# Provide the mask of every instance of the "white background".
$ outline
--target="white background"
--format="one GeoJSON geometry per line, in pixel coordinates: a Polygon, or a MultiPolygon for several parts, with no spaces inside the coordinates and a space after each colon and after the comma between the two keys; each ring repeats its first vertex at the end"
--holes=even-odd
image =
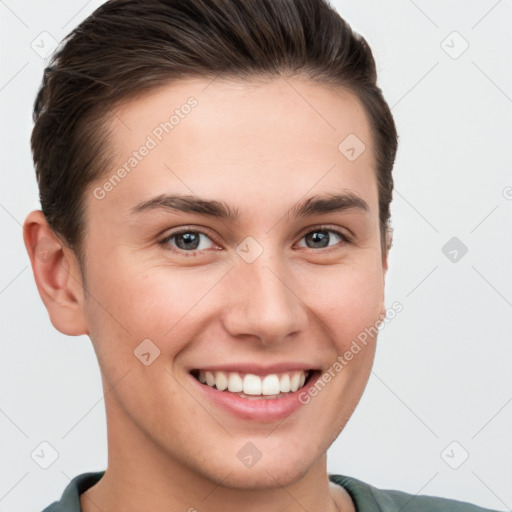
{"type": "MultiPolygon", "coordinates": [[[[395,236],[387,287],[388,305],[400,300],[404,309],[380,334],[374,370],[358,409],[329,452],[328,472],[350,475],[379,487],[454,498],[501,510],[512,510],[512,345],[511,341],[512,279],[511,121],[512,117],[512,0],[449,1],[403,0],[354,0],[332,2],[344,18],[368,40],[377,62],[382,90],[392,109],[401,139],[394,173],[396,185],[392,211],[395,236]],[[469,249],[466,255],[452,263],[441,249],[454,235],[469,249]],[[455,440],[444,458],[456,466],[466,451],[470,457],[457,469],[452,469],[440,454],[455,440]],[[457,58],[452,58],[464,48],[464,39],[470,47],[457,58]]],[[[1,73],[0,77],[1,147],[0,223],[2,229],[0,291],[1,323],[0,511],[39,511],[59,497],[71,478],[80,473],[107,468],[106,423],[99,370],[88,336],[66,337],[53,328],[36,288],[22,238],[22,222],[30,210],[40,208],[29,144],[32,105],[46,62],[30,47],[42,37],[60,39],[103,2],[98,0],[29,1],[1,0],[0,4],[1,30],[1,73]],[[40,468],[29,455],[44,440],[56,448],[60,457],[47,469],[40,468]]]]}

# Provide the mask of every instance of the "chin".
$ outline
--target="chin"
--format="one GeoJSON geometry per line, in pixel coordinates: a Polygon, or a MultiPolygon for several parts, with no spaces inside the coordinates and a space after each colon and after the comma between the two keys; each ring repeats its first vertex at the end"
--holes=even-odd
{"type": "Polygon", "coordinates": [[[298,465],[295,460],[286,461],[282,459],[279,464],[271,463],[265,464],[261,461],[256,465],[251,468],[237,468],[232,470],[228,477],[222,480],[222,485],[242,490],[263,490],[275,489],[292,485],[298,481],[306,474],[309,469],[304,463],[298,465]]]}
{"type": "Polygon", "coordinates": [[[248,440],[236,442],[237,447],[234,452],[230,450],[223,450],[223,456],[212,464],[212,459],[202,466],[201,472],[209,479],[215,481],[220,485],[238,489],[253,490],[273,489],[291,485],[303,478],[319,458],[309,451],[297,449],[291,444],[286,446],[281,441],[281,449],[279,450],[263,447],[265,441],[256,439],[253,444],[254,448],[258,444],[262,448],[258,459],[244,463],[243,458],[244,453],[238,446],[246,447],[246,453],[255,449],[250,446],[252,442],[248,440]],[[234,457],[227,457],[226,453],[234,453],[234,457]],[[240,458],[236,453],[242,451],[240,458]],[[209,473],[205,475],[205,469],[209,473]]]}

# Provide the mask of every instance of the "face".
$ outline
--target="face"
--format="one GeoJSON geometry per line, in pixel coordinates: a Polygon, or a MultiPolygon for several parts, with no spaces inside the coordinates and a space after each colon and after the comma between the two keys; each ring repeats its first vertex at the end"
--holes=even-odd
{"type": "Polygon", "coordinates": [[[369,378],[376,340],[369,336],[349,361],[345,355],[359,335],[377,322],[383,311],[385,260],[381,252],[374,152],[368,119],[355,96],[291,77],[256,84],[203,80],[185,80],[131,100],[116,111],[108,141],[114,155],[109,173],[87,190],[86,287],[83,310],[102,372],[109,427],[109,445],[130,451],[132,456],[164,466],[181,468],[211,481],[242,488],[289,483],[306,474],[325,453],[351,415],[369,378]],[[286,388],[286,372],[295,381],[294,370],[312,370],[303,388],[271,400],[245,398],[198,381],[198,370],[210,370],[221,389],[224,374],[238,370],[230,382],[235,391],[239,376],[251,397],[262,381],[267,393],[277,381],[286,388]],[[163,196],[188,196],[189,201],[169,198],[163,196]]]}

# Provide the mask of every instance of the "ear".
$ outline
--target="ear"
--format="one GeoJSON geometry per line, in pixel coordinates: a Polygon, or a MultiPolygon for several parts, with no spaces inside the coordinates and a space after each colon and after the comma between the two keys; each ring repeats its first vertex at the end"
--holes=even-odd
{"type": "MultiPolygon", "coordinates": [[[[388,225],[385,230],[385,239],[384,241],[385,249],[382,254],[383,277],[383,290],[385,283],[385,279],[389,266],[389,253],[392,246],[393,236],[393,229],[388,225]]],[[[383,298],[380,316],[381,321],[385,318],[387,312],[386,311],[385,300],[383,298]]]]}
{"type": "Polygon", "coordinates": [[[385,232],[385,251],[383,254],[382,260],[384,272],[386,273],[388,269],[388,259],[390,250],[392,246],[393,238],[393,229],[389,226],[387,226],[385,232]]]}
{"type": "Polygon", "coordinates": [[[52,325],[58,330],[64,334],[75,336],[89,333],[84,312],[84,290],[78,261],[74,253],[54,232],[48,224],[42,210],[34,210],[25,219],[23,230],[24,243],[29,256],[37,288],[43,302],[47,308],[52,325]]]}

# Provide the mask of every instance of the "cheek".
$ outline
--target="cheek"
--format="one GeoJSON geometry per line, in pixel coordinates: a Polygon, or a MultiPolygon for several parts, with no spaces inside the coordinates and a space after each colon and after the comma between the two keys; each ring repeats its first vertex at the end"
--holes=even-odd
{"type": "Polygon", "coordinates": [[[362,332],[371,327],[379,320],[383,305],[384,293],[383,269],[377,265],[348,265],[329,269],[329,272],[321,271],[316,271],[315,276],[303,276],[308,285],[303,287],[303,296],[308,298],[306,302],[315,312],[315,316],[321,320],[326,325],[339,352],[362,332]]]}
{"type": "MultiPolygon", "coordinates": [[[[126,353],[125,359],[131,362],[130,355],[143,339],[152,339],[162,352],[177,353],[185,342],[185,337],[180,344],[177,334],[186,329],[190,332],[201,320],[198,316],[201,302],[219,279],[218,273],[197,268],[180,269],[149,264],[134,263],[120,257],[116,259],[111,257],[108,266],[97,264],[91,271],[91,277],[88,281],[89,297],[87,304],[87,314],[91,332],[101,333],[102,338],[108,339],[108,349],[104,349],[105,343],[100,343],[103,351],[114,349],[126,353]]],[[[122,361],[119,352],[116,356],[118,365],[122,361]]]]}

